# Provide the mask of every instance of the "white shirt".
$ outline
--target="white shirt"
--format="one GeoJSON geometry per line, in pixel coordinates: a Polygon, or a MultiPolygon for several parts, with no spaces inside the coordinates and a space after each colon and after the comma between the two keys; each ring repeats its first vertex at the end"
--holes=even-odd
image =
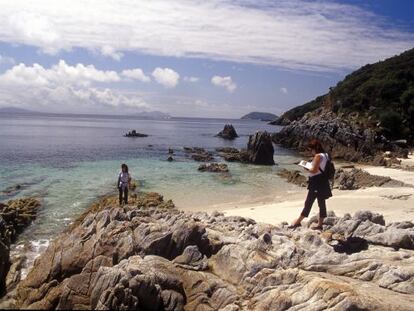
{"type": "MultiPolygon", "coordinates": [[[[318,175],[323,173],[319,170],[322,169],[324,172],[328,159],[328,155],[325,153],[321,153],[317,154],[320,156],[320,164],[318,169],[316,173],[309,173],[309,175],[310,177],[318,175]]],[[[312,168],[314,169],[316,164],[315,161],[315,157],[312,162],[312,168]]]]}
{"type": "Polygon", "coordinates": [[[124,187],[128,185],[129,180],[130,176],[129,173],[124,172],[120,172],[119,176],[119,180],[120,184],[119,185],[120,187],[124,187]]]}

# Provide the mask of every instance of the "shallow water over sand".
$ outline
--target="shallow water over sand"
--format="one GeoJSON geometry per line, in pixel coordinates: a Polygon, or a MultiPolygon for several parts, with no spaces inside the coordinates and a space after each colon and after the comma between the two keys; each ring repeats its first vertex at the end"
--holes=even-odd
{"type": "Polygon", "coordinates": [[[269,167],[229,163],[230,174],[226,175],[198,172],[198,163],[187,158],[183,151],[183,146],[198,146],[213,151],[216,147],[229,146],[241,148],[246,146],[249,134],[259,130],[276,131],[280,129],[259,121],[199,119],[142,120],[113,117],[54,115],[0,115],[0,192],[19,184],[22,188],[9,194],[0,193],[0,201],[22,196],[37,196],[43,199],[43,207],[40,211],[36,220],[20,237],[20,243],[31,242],[38,253],[38,245],[46,245],[46,241],[61,231],[92,202],[100,196],[116,190],[115,186],[120,164],[124,162],[128,164],[133,177],[139,182],[141,191],[155,191],[163,194],[166,199],[172,199],[178,207],[185,209],[214,209],[221,204],[230,204],[235,205],[266,200],[281,197],[293,187],[282,180],[275,173],[282,167],[291,167],[297,157],[289,151],[276,147],[275,158],[277,166],[269,167]],[[213,136],[222,129],[225,123],[232,123],[241,137],[231,142],[213,136]],[[145,138],[126,138],[121,135],[132,129],[151,135],[145,138]],[[176,161],[166,162],[168,147],[174,148],[176,161]]]}

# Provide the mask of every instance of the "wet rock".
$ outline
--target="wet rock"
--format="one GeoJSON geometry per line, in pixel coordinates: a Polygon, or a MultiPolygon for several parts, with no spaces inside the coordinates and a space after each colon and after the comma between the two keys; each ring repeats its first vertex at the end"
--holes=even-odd
{"type": "Polygon", "coordinates": [[[17,308],[180,310],[282,310],[286,309],[379,310],[411,310],[414,303],[414,254],[413,245],[408,242],[414,229],[414,224],[410,222],[385,224],[381,215],[367,211],[340,217],[331,212],[325,225],[328,230],[321,234],[305,227],[294,231],[287,229],[285,225],[277,226],[257,223],[251,219],[235,216],[227,217],[217,212],[210,214],[202,212],[186,213],[172,207],[166,207],[161,196],[155,194],[141,195],[136,200],[119,209],[114,198],[106,198],[93,206],[68,230],[55,239],[38,259],[26,278],[18,285],[17,308]],[[347,244],[341,249],[334,249],[335,241],[339,246],[340,241],[347,244]]]}
{"type": "Polygon", "coordinates": [[[170,155],[167,159],[168,162],[170,162],[174,161],[174,158],[171,156],[170,155]]]}
{"type": "Polygon", "coordinates": [[[232,140],[238,137],[238,135],[236,131],[233,126],[234,125],[229,124],[227,124],[223,127],[225,128],[215,136],[220,137],[224,139],[231,140],[232,140]]]}
{"type": "Polygon", "coordinates": [[[5,189],[6,190],[0,191],[0,195],[3,196],[13,196],[20,192],[21,188],[22,190],[22,185],[18,184],[12,186],[10,186],[5,189]]]}
{"type": "Polygon", "coordinates": [[[285,169],[283,169],[279,171],[278,170],[277,175],[285,179],[289,182],[297,185],[301,187],[306,187],[307,185],[307,179],[300,171],[296,170],[293,171],[285,169]]]}
{"type": "Polygon", "coordinates": [[[391,179],[390,177],[372,175],[367,172],[360,169],[354,168],[350,170],[338,169],[336,173],[335,180],[335,185],[341,190],[352,190],[369,187],[380,187],[385,186],[389,187],[396,186],[406,186],[403,182],[391,179]]]}
{"type": "Polygon", "coordinates": [[[184,149],[185,153],[189,154],[192,159],[199,162],[209,162],[213,160],[214,158],[212,154],[204,149],[205,148],[192,147],[194,148],[188,147],[184,147],[184,149]]]}
{"type": "Polygon", "coordinates": [[[6,283],[6,279],[7,275],[10,265],[10,239],[4,219],[0,216],[0,298],[4,293],[5,295],[6,283]]]}
{"type": "Polygon", "coordinates": [[[274,165],[275,163],[273,158],[274,150],[272,142],[272,138],[270,134],[266,132],[258,132],[249,136],[249,139],[246,150],[238,150],[234,148],[222,148],[218,149],[219,155],[223,157],[226,161],[233,162],[238,162],[255,164],[262,165],[274,165]]]}
{"type": "Polygon", "coordinates": [[[212,155],[213,154],[207,153],[195,153],[197,154],[192,154],[191,157],[194,160],[200,162],[208,162],[213,160],[214,159],[212,155]]]}
{"type": "Polygon", "coordinates": [[[344,240],[340,239],[333,245],[334,250],[339,253],[345,253],[349,255],[355,253],[368,249],[368,243],[365,239],[358,237],[348,237],[348,238],[344,240]]]}
{"type": "Polygon", "coordinates": [[[231,153],[229,154],[233,153],[237,153],[235,154],[239,153],[239,150],[237,148],[231,147],[220,147],[215,150],[219,153],[225,153],[223,154],[231,153]]]}
{"type": "Polygon", "coordinates": [[[136,130],[133,130],[128,132],[123,136],[128,137],[148,137],[148,135],[146,134],[136,132],[136,130]]]}
{"type": "Polygon", "coordinates": [[[11,260],[10,255],[10,245],[15,242],[17,237],[36,217],[37,212],[41,205],[40,201],[35,198],[21,198],[23,199],[10,200],[6,203],[0,203],[0,286],[0,296],[5,294],[7,288],[10,289],[19,281],[21,264],[19,266],[20,259],[11,260]]]}
{"type": "Polygon", "coordinates": [[[229,171],[227,164],[223,163],[204,163],[199,166],[198,170],[204,172],[224,173],[230,172],[229,171]]]}

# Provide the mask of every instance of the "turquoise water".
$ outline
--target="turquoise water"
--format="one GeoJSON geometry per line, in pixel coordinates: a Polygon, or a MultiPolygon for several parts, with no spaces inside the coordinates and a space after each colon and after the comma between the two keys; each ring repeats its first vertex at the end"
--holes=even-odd
{"type": "Polygon", "coordinates": [[[20,238],[20,243],[30,242],[35,250],[61,231],[92,202],[101,196],[115,190],[116,182],[120,164],[124,162],[128,164],[133,178],[137,180],[142,191],[155,191],[163,194],[166,199],[172,199],[178,207],[188,210],[212,210],[223,204],[231,206],[273,199],[294,188],[275,175],[278,169],[291,166],[298,158],[289,151],[276,147],[274,159],[278,165],[271,167],[228,163],[231,173],[227,175],[198,172],[199,163],[191,160],[183,152],[183,146],[195,146],[213,150],[217,147],[230,146],[241,148],[246,146],[249,134],[259,130],[278,131],[278,127],[270,126],[263,122],[238,120],[188,119],[177,119],[157,121],[118,117],[51,115],[1,115],[0,120],[0,192],[19,183],[22,187],[20,191],[8,195],[0,193],[0,201],[23,196],[37,196],[43,200],[43,206],[34,222],[20,238]],[[222,129],[225,123],[232,123],[241,136],[231,143],[213,136],[222,129]],[[145,138],[124,138],[122,134],[132,129],[151,135],[145,138]],[[166,161],[168,147],[175,149],[175,162],[166,161]]]}

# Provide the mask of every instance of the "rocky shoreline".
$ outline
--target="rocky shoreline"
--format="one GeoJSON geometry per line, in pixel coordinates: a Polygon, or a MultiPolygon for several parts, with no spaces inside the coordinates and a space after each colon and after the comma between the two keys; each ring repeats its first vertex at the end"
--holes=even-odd
{"type": "Polygon", "coordinates": [[[280,132],[273,134],[273,141],[278,144],[286,148],[296,149],[300,152],[305,152],[308,141],[314,138],[320,140],[327,150],[331,154],[334,159],[342,159],[346,161],[371,164],[371,165],[390,166],[398,162],[397,157],[406,158],[409,151],[407,147],[398,142],[393,142],[388,140],[374,129],[368,128],[356,118],[354,120],[349,116],[338,115],[328,109],[320,108],[312,112],[305,114],[301,119],[290,122],[282,128],[280,132]]]}
{"type": "Polygon", "coordinates": [[[23,257],[10,258],[10,247],[16,240],[19,234],[36,218],[38,210],[41,206],[41,202],[35,198],[24,198],[20,199],[10,200],[5,203],[0,203],[0,296],[15,289],[15,285],[20,281],[20,275],[19,271],[24,260],[23,257]]]}
{"type": "MultiPolygon", "coordinates": [[[[343,168],[339,168],[336,172],[335,177],[333,183],[335,188],[341,190],[355,190],[363,188],[372,187],[413,187],[412,185],[408,185],[400,181],[393,179],[389,177],[372,175],[366,172],[361,169],[355,168],[347,169],[343,168]]],[[[292,170],[282,169],[276,174],[289,182],[297,185],[301,187],[307,187],[307,177],[300,171],[296,170],[292,170]]]]}
{"type": "Polygon", "coordinates": [[[18,285],[15,307],[49,309],[126,309],[149,310],[248,310],[324,309],[359,310],[411,310],[414,300],[414,223],[406,222],[386,224],[381,215],[366,211],[340,218],[331,213],[325,221],[323,234],[305,227],[294,231],[286,229],[286,224],[272,225],[257,223],[251,219],[234,216],[225,217],[220,213],[186,213],[175,208],[171,201],[165,202],[160,194],[148,193],[132,198],[130,206],[118,207],[116,197],[107,197],[96,203],[50,244],[48,248],[36,261],[28,276],[18,285]]]}

